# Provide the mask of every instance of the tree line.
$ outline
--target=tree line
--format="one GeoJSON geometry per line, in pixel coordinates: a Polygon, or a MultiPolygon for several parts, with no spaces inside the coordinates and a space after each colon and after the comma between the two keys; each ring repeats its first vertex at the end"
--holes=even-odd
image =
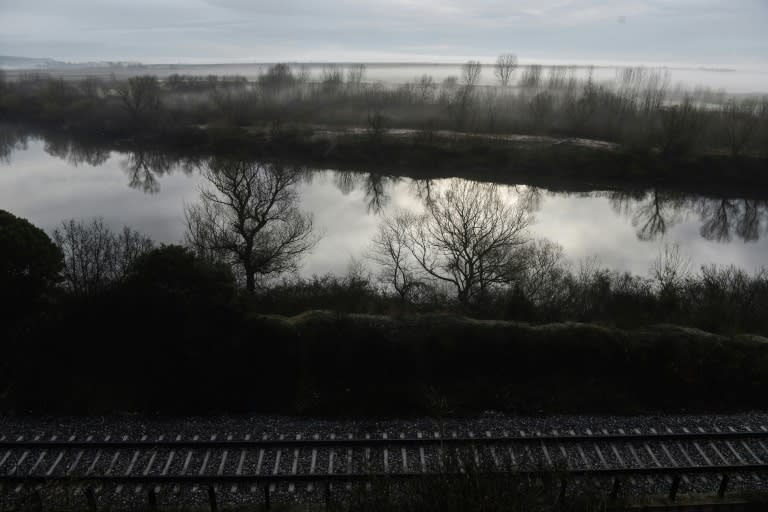
{"type": "Polygon", "coordinates": [[[666,70],[643,68],[621,68],[613,81],[597,81],[590,72],[578,74],[572,67],[518,66],[515,55],[503,54],[492,67],[499,85],[479,85],[484,68],[478,61],[468,61],[457,75],[438,83],[426,74],[402,85],[365,81],[366,66],[329,66],[313,77],[308,68],[275,64],[251,83],[241,77],[201,77],[174,75],[162,80],[149,74],[121,80],[86,78],[77,83],[30,73],[0,85],[0,110],[8,120],[29,121],[115,137],[165,134],[166,138],[192,141],[191,127],[206,127],[213,137],[229,140],[234,148],[250,129],[263,129],[266,135],[293,126],[361,127],[378,136],[394,128],[407,128],[427,134],[446,130],[493,134],[531,134],[594,139],[614,142],[640,152],[657,152],[666,157],[677,158],[704,152],[721,152],[735,157],[765,153],[768,138],[768,100],[760,96],[737,97],[700,88],[687,90],[672,86],[666,70]]]}

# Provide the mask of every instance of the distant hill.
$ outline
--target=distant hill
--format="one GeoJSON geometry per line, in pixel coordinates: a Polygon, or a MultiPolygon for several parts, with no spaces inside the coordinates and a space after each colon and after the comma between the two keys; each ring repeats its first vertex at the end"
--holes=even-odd
{"type": "Polygon", "coordinates": [[[0,68],[9,70],[20,69],[43,69],[60,67],[64,67],[70,65],[67,63],[48,58],[35,58],[12,56],[4,56],[0,55],[0,68]]]}
{"type": "Polygon", "coordinates": [[[74,68],[109,67],[126,67],[139,65],[139,63],[127,62],[76,62],[76,63],[60,61],[48,58],[37,58],[13,56],[4,56],[0,55],[0,69],[9,70],[42,70],[51,69],[74,68]]]}

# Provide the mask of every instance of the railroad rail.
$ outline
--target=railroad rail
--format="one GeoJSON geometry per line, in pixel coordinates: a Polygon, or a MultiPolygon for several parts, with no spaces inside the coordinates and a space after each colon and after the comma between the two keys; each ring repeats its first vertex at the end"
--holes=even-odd
{"type": "Polygon", "coordinates": [[[565,495],[567,482],[588,479],[601,485],[614,498],[625,488],[663,489],[672,502],[679,492],[712,493],[722,499],[733,487],[748,491],[768,486],[768,426],[741,426],[611,430],[518,431],[381,433],[358,436],[351,434],[210,434],[205,436],[182,434],[141,435],[52,433],[48,434],[0,434],[0,483],[2,496],[17,495],[54,485],[74,485],[81,489],[91,508],[95,508],[95,493],[147,493],[150,504],[164,488],[177,490],[182,486],[207,490],[213,508],[217,492],[259,493],[267,505],[277,494],[323,489],[327,500],[330,491],[363,482],[443,476],[458,477],[471,472],[539,477],[556,475],[562,482],[561,494],[565,495]]]}

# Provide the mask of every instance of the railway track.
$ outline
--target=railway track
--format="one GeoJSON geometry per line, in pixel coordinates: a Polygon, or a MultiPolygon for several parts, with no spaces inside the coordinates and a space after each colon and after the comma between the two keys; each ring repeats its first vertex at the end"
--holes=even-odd
{"type": "Polygon", "coordinates": [[[183,489],[206,490],[213,501],[224,495],[253,495],[266,502],[296,493],[319,493],[327,499],[332,491],[379,480],[396,481],[439,476],[457,477],[469,473],[509,474],[560,479],[564,497],[568,489],[588,481],[615,498],[621,493],[668,495],[671,502],[681,493],[711,494],[720,498],[733,491],[761,491],[768,488],[768,426],[729,426],[600,430],[444,432],[387,432],[357,436],[350,434],[228,434],[190,435],[178,434],[128,435],[114,434],[88,435],[59,432],[44,434],[0,434],[0,501],[30,495],[55,486],[76,486],[91,508],[95,507],[97,497],[142,495],[154,503],[163,492],[178,493],[183,489]]]}

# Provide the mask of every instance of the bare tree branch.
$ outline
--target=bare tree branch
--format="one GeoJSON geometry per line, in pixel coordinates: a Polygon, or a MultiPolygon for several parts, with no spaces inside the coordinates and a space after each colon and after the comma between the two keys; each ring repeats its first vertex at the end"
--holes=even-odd
{"type": "Polygon", "coordinates": [[[496,62],[494,72],[502,86],[507,86],[518,64],[517,55],[510,53],[506,53],[498,56],[496,62]]]}
{"type": "Polygon", "coordinates": [[[255,292],[256,276],[265,277],[297,269],[301,256],[310,250],[319,239],[313,234],[312,216],[299,211],[297,207],[298,197],[294,189],[300,178],[300,169],[286,169],[277,165],[265,165],[242,160],[221,159],[211,161],[201,172],[208,184],[201,190],[199,204],[184,206],[187,225],[186,241],[198,254],[209,259],[226,262],[241,269],[245,275],[247,291],[255,292]]]}
{"type": "Polygon", "coordinates": [[[454,179],[445,191],[433,194],[431,200],[425,204],[426,212],[422,215],[399,212],[395,217],[385,218],[374,242],[375,260],[381,264],[387,280],[402,297],[416,278],[437,280],[456,287],[457,297],[462,303],[477,298],[495,286],[510,282],[520,270],[523,262],[519,250],[526,242],[525,230],[531,221],[527,211],[519,205],[510,205],[504,201],[497,186],[454,179]]]}

